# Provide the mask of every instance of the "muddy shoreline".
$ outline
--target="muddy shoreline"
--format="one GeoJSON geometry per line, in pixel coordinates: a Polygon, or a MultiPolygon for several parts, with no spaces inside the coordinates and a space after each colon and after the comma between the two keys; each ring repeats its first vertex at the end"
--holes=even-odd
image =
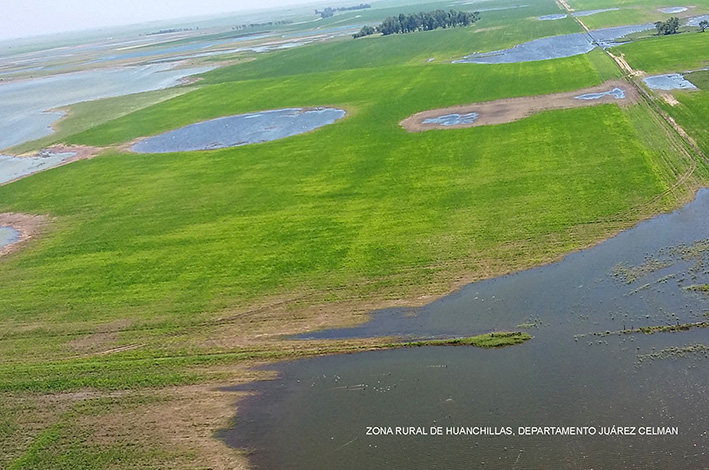
{"type": "Polygon", "coordinates": [[[613,103],[623,107],[637,103],[640,98],[636,90],[628,83],[622,80],[611,80],[596,86],[574,91],[529,97],[507,98],[486,102],[481,102],[423,111],[401,121],[400,125],[410,132],[420,132],[435,129],[456,129],[508,123],[522,119],[543,111],[559,109],[567,109],[613,103]],[[435,119],[447,114],[469,114],[475,112],[478,116],[474,121],[451,125],[442,125],[434,122],[424,123],[427,119],[435,119]],[[600,93],[608,91],[614,88],[620,88],[625,94],[625,98],[617,99],[610,94],[594,100],[577,99],[578,96],[590,93],[600,93]]]}

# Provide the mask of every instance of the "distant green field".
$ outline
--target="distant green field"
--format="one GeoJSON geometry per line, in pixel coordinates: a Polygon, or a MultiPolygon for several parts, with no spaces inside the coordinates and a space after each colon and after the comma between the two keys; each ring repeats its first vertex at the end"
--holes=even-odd
{"type": "Polygon", "coordinates": [[[588,27],[592,29],[625,25],[651,23],[656,21],[665,20],[671,16],[677,16],[682,18],[701,15],[709,13],[709,1],[703,0],[696,2],[691,2],[691,5],[679,3],[675,4],[660,0],[569,0],[568,4],[577,11],[600,9],[619,8],[619,10],[604,12],[580,18],[588,27]],[[690,6],[687,11],[675,14],[661,13],[657,8],[670,7],[674,6],[690,6]]]}
{"type": "Polygon", "coordinates": [[[688,32],[680,34],[649,38],[613,48],[614,54],[624,54],[626,59],[633,68],[650,73],[675,72],[693,70],[709,66],[709,33],[688,32]]]}

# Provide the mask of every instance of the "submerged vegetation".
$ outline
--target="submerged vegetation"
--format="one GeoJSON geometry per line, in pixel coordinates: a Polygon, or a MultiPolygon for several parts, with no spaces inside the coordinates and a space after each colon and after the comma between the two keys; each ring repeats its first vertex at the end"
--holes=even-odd
{"type": "Polygon", "coordinates": [[[384,35],[407,33],[419,31],[429,31],[441,28],[448,28],[469,26],[478,21],[480,17],[478,12],[467,12],[451,10],[447,11],[443,10],[436,10],[436,11],[425,13],[424,12],[407,15],[403,14],[386,18],[380,25],[375,28],[369,26],[365,26],[357,33],[352,36],[356,38],[370,35],[378,32],[384,35]]]}

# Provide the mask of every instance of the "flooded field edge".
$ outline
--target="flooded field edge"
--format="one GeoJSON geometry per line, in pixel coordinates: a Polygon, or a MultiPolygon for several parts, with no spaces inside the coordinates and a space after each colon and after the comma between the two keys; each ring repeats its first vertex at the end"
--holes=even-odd
{"type": "Polygon", "coordinates": [[[39,235],[51,219],[47,216],[18,213],[0,213],[0,228],[7,227],[11,229],[16,233],[10,243],[0,246],[0,256],[2,256],[17,251],[23,246],[25,242],[39,235]]]}
{"type": "MultiPolygon", "coordinates": [[[[634,224],[631,228],[623,230],[616,234],[585,247],[562,255],[559,259],[550,263],[505,274],[504,278],[533,270],[547,267],[558,264],[572,255],[580,255],[585,251],[598,246],[624,233],[650,222],[654,219],[676,215],[682,211],[689,204],[683,203],[677,208],[658,214],[652,215],[634,224]]],[[[246,383],[236,387],[224,389],[235,392],[250,392],[246,397],[238,400],[239,411],[236,416],[243,416],[247,408],[251,408],[264,406],[264,394],[267,389],[272,390],[274,383],[273,378],[259,385],[260,381],[246,383]]],[[[262,454],[249,439],[242,440],[233,434],[233,428],[220,430],[215,436],[232,446],[243,450],[252,461],[260,464],[262,454]]],[[[296,364],[302,361],[308,361],[308,358],[295,358],[273,362],[260,366],[259,370],[266,370],[277,373],[277,380],[283,379],[284,368],[289,364],[296,364]]],[[[706,326],[706,322],[687,324],[689,328],[683,328],[681,324],[678,328],[661,328],[650,327],[650,332],[681,331],[686,331],[695,326],[701,329],[706,326]]],[[[335,357],[339,356],[352,357],[360,352],[344,351],[342,353],[330,352],[316,357],[335,357]]],[[[697,201],[701,195],[707,198],[707,189],[701,189],[692,196],[692,200],[697,201]]],[[[457,296],[459,292],[455,291],[438,298],[435,302],[439,302],[450,296],[457,296]]],[[[639,327],[626,333],[642,332],[647,337],[646,327],[639,327]]],[[[686,347],[686,351],[695,351],[696,347],[686,347]]],[[[644,356],[639,355],[638,359],[641,363],[644,356]]],[[[430,345],[431,348],[437,348],[441,346],[430,345]]],[[[660,350],[669,352],[672,348],[660,350]]],[[[624,336],[622,330],[619,336],[624,336]]],[[[465,286],[471,287],[472,283],[465,286]]],[[[606,336],[602,332],[600,336],[606,336]]],[[[486,280],[491,281],[495,279],[486,280]]]]}

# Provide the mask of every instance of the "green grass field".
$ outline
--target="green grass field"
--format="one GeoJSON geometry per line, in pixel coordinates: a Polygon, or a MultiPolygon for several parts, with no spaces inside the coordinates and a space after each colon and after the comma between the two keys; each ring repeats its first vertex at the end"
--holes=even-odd
{"type": "MultiPolygon", "coordinates": [[[[390,346],[391,340],[299,342],[278,335],[362,321],[371,309],[443,294],[466,282],[550,262],[573,250],[589,246],[649,216],[687,201],[708,176],[706,168],[645,102],[625,109],[612,105],[544,112],[509,124],[409,134],[398,122],[422,110],[474,102],[575,90],[623,76],[610,58],[600,50],[568,59],[504,65],[449,64],[448,60],[473,52],[503,48],[528,39],[581,30],[573,20],[541,22],[535,16],[559,11],[554,2],[545,0],[524,8],[488,12],[473,28],[356,40],[343,39],[265,55],[206,74],[198,89],[163,92],[75,105],[54,137],[26,145],[25,150],[54,141],[110,147],[95,159],[76,162],[0,187],[0,212],[43,214],[53,218],[42,234],[0,261],[0,463],[2,469],[244,468],[243,456],[215,445],[211,435],[229,422],[235,395],[214,389],[263,375],[246,367],[263,361],[390,346]],[[139,155],[118,148],[135,139],[214,117],[275,108],[325,105],[345,108],[349,116],[334,124],[303,135],[263,144],[203,152],[139,155]]],[[[648,40],[622,47],[633,67],[645,60],[665,69],[701,60],[701,48],[672,41],[698,41],[699,34],[648,40]],[[662,57],[650,56],[667,45],[662,57]]],[[[665,107],[705,147],[709,141],[703,124],[709,104],[704,92],[677,94],[682,107],[665,107]]],[[[398,8],[367,11],[369,21],[398,8]]]]}

